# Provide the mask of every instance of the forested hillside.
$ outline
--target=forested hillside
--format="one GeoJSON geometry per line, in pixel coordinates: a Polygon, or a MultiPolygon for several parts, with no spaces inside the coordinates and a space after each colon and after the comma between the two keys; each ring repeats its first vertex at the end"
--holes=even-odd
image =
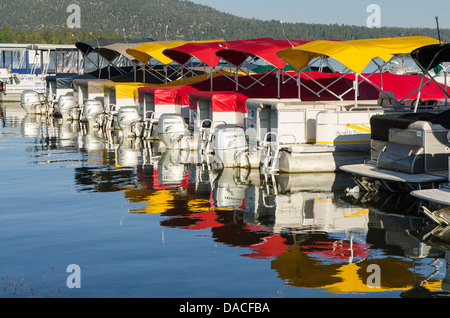
{"type": "MultiPolygon", "coordinates": [[[[0,0],[0,10],[2,19],[0,23],[0,42],[69,44],[81,40],[93,39],[91,32],[97,37],[123,37],[124,32],[130,38],[150,38],[163,41],[167,30],[168,40],[197,40],[221,38],[229,40],[263,37],[283,38],[279,20],[264,21],[256,19],[247,19],[220,12],[207,6],[198,5],[189,1],[173,0],[104,0],[100,1],[88,0],[26,0],[0,0]],[[67,27],[67,20],[72,13],[66,9],[72,4],[79,5],[81,27],[73,30],[67,27]]],[[[387,28],[371,29],[364,27],[345,25],[332,25],[297,23],[287,23],[283,25],[287,36],[292,39],[350,39],[420,35],[437,37],[436,29],[406,28],[387,28]]],[[[450,40],[450,30],[441,30],[442,41],[450,40]]]]}

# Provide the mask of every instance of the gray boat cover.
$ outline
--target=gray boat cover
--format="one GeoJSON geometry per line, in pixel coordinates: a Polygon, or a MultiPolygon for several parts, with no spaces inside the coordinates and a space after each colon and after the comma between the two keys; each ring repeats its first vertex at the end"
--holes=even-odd
{"type": "Polygon", "coordinates": [[[118,54],[122,54],[123,47],[133,46],[140,45],[144,43],[153,42],[154,40],[150,38],[138,39],[126,39],[122,38],[118,39],[110,39],[100,38],[95,40],[78,42],[74,45],[85,55],[87,55],[93,52],[97,52],[105,58],[110,61],[115,58],[118,54]],[[117,46],[117,44],[121,44],[124,46],[117,46]]]}

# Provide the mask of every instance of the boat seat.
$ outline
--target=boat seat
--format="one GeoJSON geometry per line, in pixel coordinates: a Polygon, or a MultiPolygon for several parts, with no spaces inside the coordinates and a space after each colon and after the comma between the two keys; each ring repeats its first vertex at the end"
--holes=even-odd
{"type": "Polygon", "coordinates": [[[442,125],[434,123],[430,121],[416,121],[407,127],[410,128],[408,129],[427,131],[434,131],[443,130],[445,129],[442,125]]]}
{"type": "Polygon", "coordinates": [[[401,113],[403,114],[398,114],[380,115],[372,116],[370,120],[371,130],[371,140],[389,141],[389,129],[393,128],[406,129],[411,124],[415,122],[420,120],[425,121],[430,121],[437,115],[433,113],[401,113]]]}
{"type": "Polygon", "coordinates": [[[381,91],[379,95],[379,97],[377,103],[378,106],[402,106],[402,104],[397,101],[393,92],[387,92],[381,91]]]}

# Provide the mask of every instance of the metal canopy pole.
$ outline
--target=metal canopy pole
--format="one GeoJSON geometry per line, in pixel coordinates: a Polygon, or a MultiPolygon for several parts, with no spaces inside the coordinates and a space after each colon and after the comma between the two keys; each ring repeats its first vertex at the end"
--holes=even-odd
{"type": "Polygon", "coordinates": [[[418,95],[415,102],[414,109],[414,113],[418,112],[417,111],[420,98],[423,85],[425,76],[425,73],[423,73],[421,80],[421,82],[419,86],[419,90],[418,95]]]}
{"type": "Polygon", "coordinates": [[[210,90],[213,91],[213,69],[211,66],[210,71],[210,90]]]}
{"type": "Polygon", "coordinates": [[[447,78],[447,73],[445,69],[444,71],[444,82],[447,94],[446,92],[445,97],[445,103],[447,106],[448,102],[448,93],[447,78]]]}
{"type": "MultiPolygon", "coordinates": [[[[298,71],[298,78],[296,79],[294,79],[294,77],[289,74],[285,73],[289,78],[285,81],[284,80],[283,84],[287,82],[288,80],[293,79],[296,81],[296,82],[298,86],[298,98],[301,99],[301,86],[303,86],[312,93],[318,97],[320,97],[320,94],[317,93],[310,88],[306,85],[301,83],[301,79],[300,79],[302,72],[303,71],[298,71]]],[[[311,79],[311,81],[315,82],[314,80],[307,75],[304,75],[311,79]]],[[[318,83],[316,84],[320,85],[322,84],[318,83]]]]}
{"type": "Polygon", "coordinates": [[[277,98],[280,99],[280,76],[281,78],[280,70],[277,70],[276,74],[277,76],[277,98]]]}

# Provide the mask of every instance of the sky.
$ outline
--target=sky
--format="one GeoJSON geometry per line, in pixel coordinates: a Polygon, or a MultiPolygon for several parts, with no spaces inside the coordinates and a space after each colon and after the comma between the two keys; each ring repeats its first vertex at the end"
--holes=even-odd
{"type": "Polygon", "coordinates": [[[367,26],[367,20],[375,11],[366,12],[369,4],[376,4],[379,8],[380,25],[388,27],[411,27],[436,28],[436,16],[439,16],[439,28],[450,28],[450,0],[431,0],[427,1],[419,0],[340,0],[336,1],[328,0],[311,1],[299,0],[189,0],[195,3],[209,6],[220,11],[247,18],[254,18],[264,20],[280,20],[284,22],[296,22],[330,24],[341,24],[363,26],[367,26]]]}

